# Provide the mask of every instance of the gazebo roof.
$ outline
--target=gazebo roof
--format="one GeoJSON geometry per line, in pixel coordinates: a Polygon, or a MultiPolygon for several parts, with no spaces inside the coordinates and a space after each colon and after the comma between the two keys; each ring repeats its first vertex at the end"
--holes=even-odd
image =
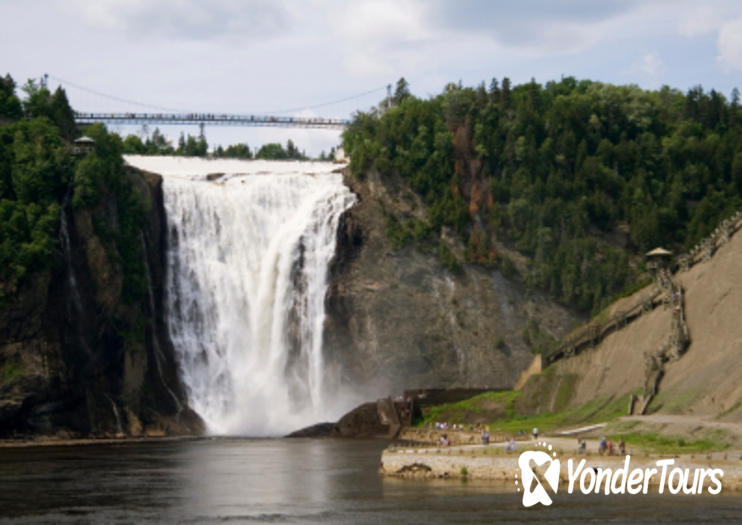
{"type": "Polygon", "coordinates": [[[73,141],[77,144],[93,144],[95,143],[94,139],[91,138],[87,136],[83,136],[73,141]]]}
{"type": "Polygon", "coordinates": [[[669,256],[673,253],[661,247],[658,247],[646,253],[647,258],[648,257],[654,257],[669,256]]]}

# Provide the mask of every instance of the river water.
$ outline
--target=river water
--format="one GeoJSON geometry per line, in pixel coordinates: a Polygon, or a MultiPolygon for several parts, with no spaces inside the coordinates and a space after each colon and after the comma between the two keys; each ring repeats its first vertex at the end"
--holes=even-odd
{"type": "Polygon", "coordinates": [[[509,485],[452,480],[414,481],[381,478],[376,471],[384,443],[334,440],[213,438],[207,439],[130,444],[0,449],[0,523],[226,523],[500,523],[653,523],[742,522],[742,495],[734,493],[703,497],[661,496],[569,496],[559,493],[551,507],[522,509],[519,495],[509,485]]]}

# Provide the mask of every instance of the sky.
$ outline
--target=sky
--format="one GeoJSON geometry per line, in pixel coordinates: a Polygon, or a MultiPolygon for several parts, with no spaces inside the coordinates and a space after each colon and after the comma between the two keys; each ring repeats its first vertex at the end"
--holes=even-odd
{"type": "MultiPolygon", "coordinates": [[[[0,0],[0,74],[10,73],[19,84],[47,73],[51,90],[64,85],[73,108],[79,111],[165,112],[170,111],[336,117],[348,118],[356,111],[366,111],[385,97],[385,86],[405,77],[413,94],[422,97],[436,96],[449,81],[471,86],[507,75],[516,85],[534,79],[541,83],[567,76],[654,89],[666,84],[684,91],[699,84],[728,96],[734,87],[742,87],[742,1],[635,0],[491,0],[208,0],[0,0]]],[[[339,131],[206,126],[205,134],[210,146],[245,142],[254,150],[263,143],[293,141],[312,156],[339,143],[339,131]]],[[[198,135],[198,127],[160,127],[175,142],[181,132],[198,135]]],[[[121,134],[145,132],[139,127],[113,127],[121,134]]]]}

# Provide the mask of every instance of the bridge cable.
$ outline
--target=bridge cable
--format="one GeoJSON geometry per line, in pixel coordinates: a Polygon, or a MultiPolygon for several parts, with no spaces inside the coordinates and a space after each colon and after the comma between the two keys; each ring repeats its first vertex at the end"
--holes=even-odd
{"type": "Polygon", "coordinates": [[[285,113],[328,106],[360,98],[387,88],[386,86],[382,86],[361,93],[332,101],[308,106],[297,107],[288,109],[273,111],[265,111],[260,113],[271,114],[285,113]]]}
{"type": "Polygon", "coordinates": [[[91,89],[79,85],[52,75],[48,76],[61,84],[69,85],[77,89],[97,95],[106,98],[120,102],[131,104],[152,109],[157,109],[161,111],[176,112],[187,112],[181,109],[177,109],[138,102],[131,100],[107,94],[91,89]]]}
{"type": "MultiPolygon", "coordinates": [[[[49,77],[62,84],[68,85],[77,89],[116,101],[162,111],[188,113],[189,111],[139,102],[108,94],[88,88],[60,78],[50,74],[49,77]]],[[[253,112],[255,114],[261,113],[270,115],[312,109],[329,106],[363,97],[381,90],[386,89],[386,85],[357,94],[328,102],[308,106],[304,106],[280,110],[253,112]]]]}

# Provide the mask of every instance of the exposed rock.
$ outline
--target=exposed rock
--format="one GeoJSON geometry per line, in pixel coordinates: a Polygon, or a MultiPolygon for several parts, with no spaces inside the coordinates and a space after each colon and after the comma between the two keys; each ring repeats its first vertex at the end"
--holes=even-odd
{"type": "Polygon", "coordinates": [[[309,437],[313,438],[322,437],[335,437],[337,434],[337,430],[336,423],[330,422],[325,422],[309,426],[291,433],[286,436],[288,438],[302,438],[309,437]]]}
{"type": "MultiPolygon", "coordinates": [[[[367,388],[366,396],[383,395],[415,387],[510,387],[531,361],[532,355],[522,336],[527,323],[536,321],[541,330],[555,337],[563,336],[579,320],[578,316],[539,293],[527,294],[523,285],[505,278],[500,271],[462,263],[458,271],[451,271],[442,265],[437,254],[437,241],[410,245],[395,250],[385,235],[387,216],[420,220],[427,220],[427,208],[407,185],[391,176],[368,173],[363,181],[355,180],[345,171],[345,182],[360,199],[342,218],[339,229],[337,254],[332,266],[326,303],[327,311],[324,339],[327,358],[345,372],[345,380],[358,389],[367,388]]],[[[463,249],[454,236],[444,229],[442,242],[452,245],[451,253],[463,254],[463,249]]]]}
{"type": "Polygon", "coordinates": [[[69,205],[65,206],[59,249],[50,268],[39,273],[0,310],[0,433],[4,437],[28,434],[64,434],[73,437],[110,435],[189,434],[203,432],[203,424],[198,416],[186,406],[184,389],[178,380],[173,348],[168,336],[163,315],[163,285],[165,266],[165,220],[160,176],[127,169],[125,175],[138,191],[150,213],[141,234],[143,263],[149,278],[149,295],[139,302],[128,304],[122,299],[123,283],[121,266],[113,239],[96,231],[95,224],[105,219],[113,232],[119,228],[115,198],[109,195],[95,208],[72,211],[69,205]]]}
{"type": "Polygon", "coordinates": [[[342,416],[337,423],[319,423],[293,432],[285,437],[330,437],[354,439],[395,439],[404,425],[411,425],[413,413],[419,416],[419,409],[410,401],[395,401],[388,397],[372,402],[363,403],[342,416]]]}
{"type": "Polygon", "coordinates": [[[393,401],[387,397],[377,401],[362,404],[341,417],[337,423],[335,433],[337,437],[367,439],[393,439],[398,433],[401,427],[400,420],[393,401]]]}

